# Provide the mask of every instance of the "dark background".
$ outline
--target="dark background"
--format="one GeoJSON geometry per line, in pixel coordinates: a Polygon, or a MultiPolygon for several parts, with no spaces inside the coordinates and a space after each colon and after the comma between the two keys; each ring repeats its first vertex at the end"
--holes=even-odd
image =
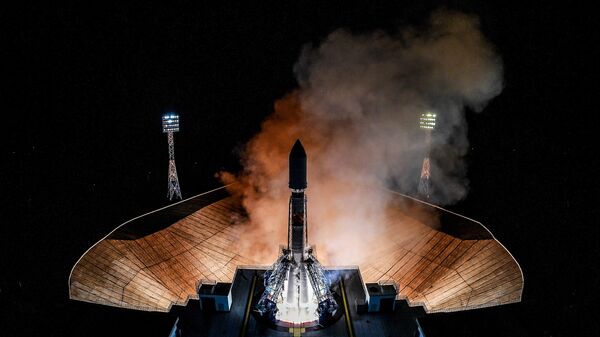
{"type": "Polygon", "coordinates": [[[569,5],[492,3],[471,1],[365,3],[288,1],[269,4],[259,1],[247,6],[180,3],[165,5],[150,2],[70,6],[25,4],[0,11],[2,135],[0,177],[0,336],[48,336],[127,335],[166,336],[175,318],[172,314],[146,313],[69,301],[67,282],[70,269],[85,250],[123,221],[166,204],[167,142],[160,128],[160,114],[173,110],[181,114],[182,130],[175,136],[178,171],[184,196],[188,197],[220,185],[214,174],[221,169],[238,170],[238,151],[271,112],[273,102],[296,86],[292,68],[304,43],[316,44],[335,28],[344,27],[356,32],[383,29],[392,32],[407,24],[423,25],[431,11],[442,6],[480,15],[483,32],[504,58],[506,89],[481,113],[468,112],[471,151],[468,156],[471,191],[467,199],[451,208],[483,222],[512,253],[524,270],[525,286],[522,303],[461,313],[429,315],[420,320],[427,336],[598,336],[599,324],[593,312],[599,300],[599,243],[596,170],[598,152],[593,148],[596,113],[598,53],[594,48],[593,10],[569,5]]]}

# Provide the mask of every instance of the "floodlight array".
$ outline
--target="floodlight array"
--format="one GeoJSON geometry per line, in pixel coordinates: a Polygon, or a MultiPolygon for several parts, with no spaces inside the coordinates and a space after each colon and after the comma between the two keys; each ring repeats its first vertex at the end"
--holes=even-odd
{"type": "Polygon", "coordinates": [[[178,132],[179,130],[179,116],[173,113],[169,113],[162,116],[162,121],[163,131],[164,133],[173,132],[178,132]]]}
{"type": "Polygon", "coordinates": [[[420,128],[425,129],[430,129],[428,130],[434,129],[434,128],[436,124],[436,115],[435,113],[427,112],[428,113],[423,113],[420,118],[419,124],[420,128]]]}

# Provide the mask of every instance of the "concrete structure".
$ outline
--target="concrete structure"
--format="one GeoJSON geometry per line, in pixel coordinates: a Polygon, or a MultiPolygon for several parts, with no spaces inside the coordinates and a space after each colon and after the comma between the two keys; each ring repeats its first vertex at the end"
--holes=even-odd
{"type": "MultiPolygon", "coordinates": [[[[243,239],[245,214],[238,200],[228,195],[224,187],[185,200],[141,216],[124,223],[91,247],[74,265],[68,281],[70,299],[139,310],[168,312],[173,305],[186,305],[189,299],[198,299],[197,286],[205,281],[231,283],[239,266],[258,265],[266,267],[272,263],[272,259],[258,260],[240,254],[240,243],[243,239]]],[[[449,312],[520,302],[523,286],[523,276],[518,263],[484,226],[473,220],[395,192],[389,191],[393,199],[386,217],[386,232],[379,237],[374,249],[358,266],[364,281],[370,283],[393,281],[398,285],[397,299],[405,299],[410,306],[422,306],[426,312],[449,312]]]]}
{"type": "Polygon", "coordinates": [[[207,282],[200,285],[198,290],[198,294],[200,305],[200,309],[204,311],[230,311],[232,302],[232,295],[231,291],[232,285],[231,283],[216,282],[212,284],[207,282]]]}
{"type": "Polygon", "coordinates": [[[178,318],[171,333],[171,337],[208,337],[212,336],[229,337],[266,337],[279,336],[283,337],[300,336],[339,336],[368,337],[375,336],[420,337],[424,336],[417,318],[424,314],[422,307],[412,308],[406,305],[406,301],[397,301],[397,307],[396,311],[374,312],[361,311],[357,303],[364,301],[366,297],[364,283],[357,268],[326,269],[325,273],[334,278],[332,290],[340,303],[340,309],[336,315],[334,322],[325,328],[313,327],[283,327],[266,323],[258,313],[246,310],[255,304],[264,289],[263,285],[265,269],[239,268],[235,274],[232,288],[233,300],[230,312],[208,312],[201,310],[197,301],[191,300],[186,307],[176,307],[172,309],[178,318]]]}

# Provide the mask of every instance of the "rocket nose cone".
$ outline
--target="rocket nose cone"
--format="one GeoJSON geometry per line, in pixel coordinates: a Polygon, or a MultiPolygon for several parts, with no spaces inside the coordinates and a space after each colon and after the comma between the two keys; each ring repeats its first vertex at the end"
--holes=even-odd
{"type": "Polygon", "coordinates": [[[306,153],[302,144],[298,138],[293,146],[289,158],[289,187],[292,189],[305,189],[307,186],[306,176],[307,170],[307,158],[306,153]]]}
{"type": "Polygon", "coordinates": [[[304,148],[300,140],[298,139],[297,139],[293,146],[291,151],[290,154],[290,158],[306,158],[306,153],[304,148]]]}

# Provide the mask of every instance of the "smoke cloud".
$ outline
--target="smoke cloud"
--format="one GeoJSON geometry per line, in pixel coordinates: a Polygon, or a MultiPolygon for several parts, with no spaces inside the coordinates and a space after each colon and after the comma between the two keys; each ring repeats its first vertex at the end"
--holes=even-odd
{"type": "Polygon", "coordinates": [[[407,193],[414,193],[417,189],[422,161],[428,151],[423,130],[418,128],[418,120],[423,111],[437,112],[437,125],[431,137],[431,171],[434,189],[433,200],[440,205],[453,203],[465,197],[468,187],[464,157],[468,148],[465,108],[479,111],[502,90],[502,62],[482,34],[476,17],[456,12],[438,11],[432,14],[428,26],[422,29],[407,27],[394,34],[377,31],[366,34],[353,34],[343,29],[332,32],[319,46],[305,46],[294,69],[300,87],[276,102],[273,114],[263,122],[261,131],[247,145],[242,157],[243,171],[236,175],[221,173],[224,182],[237,181],[231,191],[241,197],[249,216],[246,231],[249,239],[242,248],[259,261],[274,261],[277,254],[277,244],[287,242],[287,212],[289,192],[287,185],[288,154],[294,141],[300,137],[308,153],[308,178],[309,242],[317,247],[317,254],[324,264],[348,265],[358,263],[371,244],[385,229],[386,210],[392,196],[381,187],[389,187],[407,193]]]}

